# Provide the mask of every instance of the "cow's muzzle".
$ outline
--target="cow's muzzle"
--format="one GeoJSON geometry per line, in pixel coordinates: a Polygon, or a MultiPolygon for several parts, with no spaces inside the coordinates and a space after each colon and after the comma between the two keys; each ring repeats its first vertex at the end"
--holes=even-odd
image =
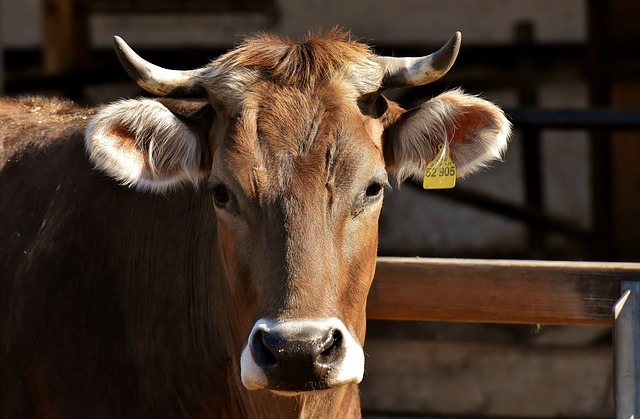
{"type": "Polygon", "coordinates": [[[364,357],[362,348],[340,320],[334,318],[317,320],[277,321],[262,319],[255,324],[249,336],[247,344],[242,353],[241,364],[242,383],[250,390],[265,389],[283,393],[322,390],[353,382],[360,383],[364,372],[364,357]]]}

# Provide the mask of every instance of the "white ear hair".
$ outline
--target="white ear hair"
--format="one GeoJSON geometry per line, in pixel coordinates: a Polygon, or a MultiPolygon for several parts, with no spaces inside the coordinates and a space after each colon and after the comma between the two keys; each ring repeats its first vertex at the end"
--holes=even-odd
{"type": "Polygon", "coordinates": [[[200,141],[189,127],[161,103],[150,99],[121,100],[103,108],[90,120],[85,133],[85,146],[90,159],[97,168],[124,185],[154,192],[164,192],[185,183],[197,185],[202,177],[200,166],[202,150],[200,141]]]}
{"type": "Polygon", "coordinates": [[[399,184],[408,178],[421,180],[426,166],[437,154],[439,146],[446,147],[459,172],[469,174],[476,172],[495,160],[500,159],[507,145],[512,127],[501,109],[489,102],[474,96],[465,94],[459,90],[453,90],[444,93],[407,112],[387,130],[387,144],[384,148],[391,153],[386,157],[392,163],[387,167],[394,173],[399,184]]]}

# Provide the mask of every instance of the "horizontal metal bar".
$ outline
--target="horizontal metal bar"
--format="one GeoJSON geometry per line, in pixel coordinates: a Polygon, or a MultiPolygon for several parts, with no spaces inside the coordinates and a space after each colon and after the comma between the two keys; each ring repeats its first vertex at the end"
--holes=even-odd
{"type": "MultiPolygon", "coordinates": [[[[440,197],[463,203],[476,208],[482,209],[513,220],[524,222],[533,227],[560,233],[579,240],[587,240],[592,236],[591,232],[566,220],[546,214],[542,211],[509,203],[486,195],[478,192],[463,188],[457,188],[448,190],[432,190],[428,193],[434,194],[440,197]]],[[[412,186],[420,188],[422,186],[412,183],[412,186]]]]}
{"type": "Polygon", "coordinates": [[[538,109],[533,108],[529,109],[514,109],[506,110],[507,115],[511,118],[516,128],[524,129],[530,127],[552,129],[569,129],[573,130],[580,129],[588,130],[597,129],[620,130],[640,130],[640,110],[622,110],[600,109],[568,110],[558,110],[538,109]]]}

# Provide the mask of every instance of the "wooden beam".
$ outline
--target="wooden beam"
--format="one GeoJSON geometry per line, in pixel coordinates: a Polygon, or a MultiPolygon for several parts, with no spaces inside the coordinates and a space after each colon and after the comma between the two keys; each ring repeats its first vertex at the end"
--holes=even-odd
{"type": "Polygon", "coordinates": [[[377,265],[377,270],[369,297],[367,311],[369,319],[470,322],[526,324],[612,326],[612,307],[619,297],[621,280],[640,280],[640,263],[562,262],[456,259],[402,258],[379,257],[377,265]]]}
{"type": "Polygon", "coordinates": [[[77,72],[87,65],[89,50],[89,35],[85,2],[81,0],[44,0],[44,22],[45,26],[44,59],[45,70],[52,75],[72,71],[77,72]]]}

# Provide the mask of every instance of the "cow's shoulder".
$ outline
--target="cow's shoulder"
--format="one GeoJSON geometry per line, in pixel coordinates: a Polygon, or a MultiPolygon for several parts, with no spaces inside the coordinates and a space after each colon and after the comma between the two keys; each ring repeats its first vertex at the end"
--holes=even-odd
{"type": "Polygon", "coordinates": [[[0,170],[8,160],[9,161],[17,159],[34,152],[38,153],[60,142],[68,141],[84,131],[87,122],[95,110],[78,106],[74,102],[67,100],[34,96],[14,98],[0,98],[0,170]]]}

